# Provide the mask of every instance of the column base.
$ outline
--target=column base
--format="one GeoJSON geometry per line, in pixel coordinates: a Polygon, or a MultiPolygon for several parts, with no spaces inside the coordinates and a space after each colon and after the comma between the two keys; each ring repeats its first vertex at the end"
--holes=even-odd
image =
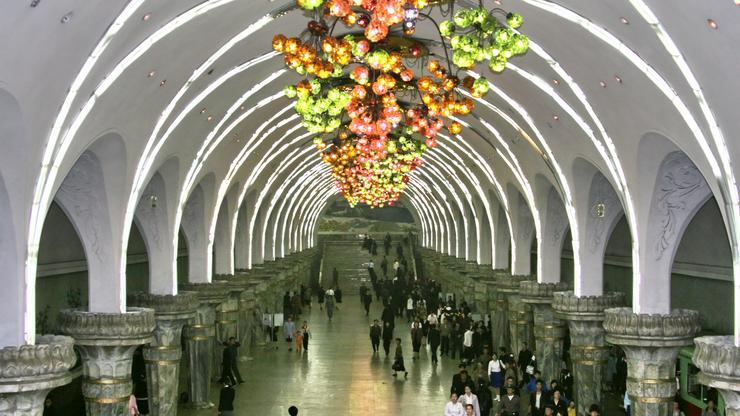
{"type": "Polygon", "coordinates": [[[45,400],[48,392],[54,388],[67,384],[73,380],[73,374],[69,372],[77,360],[73,348],[74,340],[69,337],[48,335],[36,337],[36,345],[25,345],[18,347],[6,347],[0,350],[0,415],[41,416],[43,413],[45,400]]]}

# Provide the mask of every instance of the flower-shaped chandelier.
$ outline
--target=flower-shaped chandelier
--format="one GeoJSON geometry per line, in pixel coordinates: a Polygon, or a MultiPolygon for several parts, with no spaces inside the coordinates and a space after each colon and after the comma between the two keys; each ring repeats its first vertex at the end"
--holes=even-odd
{"type": "Polygon", "coordinates": [[[409,179],[407,175],[422,164],[423,153],[437,146],[437,133],[444,128],[454,135],[461,133],[462,126],[450,117],[471,113],[474,102],[458,92],[462,88],[474,97],[481,97],[489,91],[489,80],[464,76],[462,80],[455,74],[485,61],[493,72],[503,72],[508,58],[527,52],[528,38],[514,31],[522,24],[522,16],[497,9],[487,10],[480,1],[479,7],[455,9],[455,0],[296,0],[303,10],[313,11],[314,19],[309,22],[307,36],[288,38],[281,34],[274,37],[272,47],[283,54],[286,66],[306,77],[297,84],[285,87],[286,96],[295,100],[295,108],[301,117],[303,126],[315,135],[314,142],[323,160],[330,166],[338,187],[351,206],[361,203],[374,207],[394,205],[409,179]],[[413,37],[417,23],[429,21],[440,36],[439,43],[413,37]],[[438,6],[442,14],[452,18],[437,24],[425,9],[438,6]],[[339,20],[349,29],[358,27],[364,30],[340,36],[333,36],[339,20]],[[429,47],[432,43],[441,44],[446,56],[441,62],[430,54],[429,47]],[[505,16],[505,23],[495,18],[496,13],[505,16]]]}

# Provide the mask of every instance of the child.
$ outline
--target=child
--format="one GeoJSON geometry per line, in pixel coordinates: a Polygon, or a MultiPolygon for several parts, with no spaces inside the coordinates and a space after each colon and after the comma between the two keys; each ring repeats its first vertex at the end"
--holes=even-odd
{"type": "Polygon", "coordinates": [[[574,402],[573,400],[569,402],[567,410],[568,414],[567,416],[576,416],[577,413],[576,410],[575,400],[574,402]]]}
{"type": "Polygon", "coordinates": [[[303,333],[301,329],[299,329],[295,332],[294,340],[295,340],[296,350],[298,353],[302,352],[303,344],[303,333]]]}

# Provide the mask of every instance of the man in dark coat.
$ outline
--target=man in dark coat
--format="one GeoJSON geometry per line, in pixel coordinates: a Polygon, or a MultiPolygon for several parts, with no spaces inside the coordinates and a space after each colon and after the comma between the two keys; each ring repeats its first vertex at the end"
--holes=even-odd
{"type": "Polygon", "coordinates": [[[222,374],[221,378],[223,382],[227,382],[233,385],[237,384],[242,384],[243,380],[241,376],[237,365],[238,351],[239,344],[234,337],[231,337],[225,344],[222,363],[222,374]]]}
{"type": "Polygon", "coordinates": [[[524,342],[522,349],[518,354],[517,362],[519,365],[522,374],[526,374],[526,368],[529,363],[532,356],[532,352],[528,348],[527,344],[524,342]]]}
{"type": "Polygon", "coordinates": [[[460,398],[465,392],[465,386],[470,387],[471,391],[475,392],[476,388],[475,383],[471,380],[467,372],[467,370],[463,369],[457,374],[453,378],[453,382],[449,393],[455,392],[460,398]]]}
{"type": "Polygon", "coordinates": [[[378,320],[376,318],[370,328],[370,337],[373,350],[373,353],[377,353],[379,349],[379,346],[382,333],[382,329],[380,325],[378,320]]]}
{"type": "Polygon", "coordinates": [[[437,355],[437,351],[439,347],[441,341],[441,337],[439,329],[437,329],[436,325],[431,324],[429,328],[427,336],[430,347],[432,353],[431,358],[432,363],[436,364],[438,360],[437,355]]]}
{"type": "Polygon", "coordinates": [[[393,332],[394,328],[388,322],[384,322],[383,331],[382,330],[383,346],[386,357],[389,355],[390,350],[390,346],[393,339],[393,332]]]}
{"type": "Polygon", "coordinates": [[[234,408],[233,404],[235,397],[235,391],[231,384],[226,382],[220,391],[219,405],[218,407],[219,415],[230,416],[234,415],[234,408]]]}

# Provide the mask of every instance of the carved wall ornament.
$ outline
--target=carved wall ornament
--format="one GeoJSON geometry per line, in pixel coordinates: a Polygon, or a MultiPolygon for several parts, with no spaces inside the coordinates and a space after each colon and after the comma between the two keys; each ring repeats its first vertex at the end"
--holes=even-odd
{"type": "Polygon", "coordinates": [[[704,201],[707,195],[711,193],[701,173],[686,155],[681,152],[673,152],[668,155],[662,163],[658,174],[650,216],[657,221],[658,225],[654,246],[655,260],[661,259],[665,253],[670,247],[674,247],[684,227],[684,222],[689,220],[688,215],[699,204],[704,201]]]}

